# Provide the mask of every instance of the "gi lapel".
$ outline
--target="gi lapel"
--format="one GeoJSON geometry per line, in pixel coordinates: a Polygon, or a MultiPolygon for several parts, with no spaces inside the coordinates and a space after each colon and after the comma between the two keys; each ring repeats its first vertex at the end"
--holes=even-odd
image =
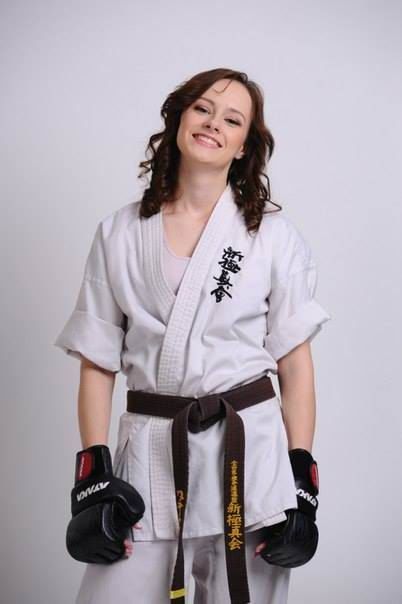
{"type": "MultiPolygon", "coordinates": [[[[150,294],[154,297],[155,303],[166,326],[159,361],[157,380],[157,392],[164,394],[180,394],[179,390],[183,375],[185,348],[198,305],[201,292],[211,264],[233,224],[236,215],[239,211],[234,201],[231,187],[229,183],[215,205],[189,261],[176,296],[169,286],[163,272],[163,227],[162,216],[160,212],[142,221],[143,245],[145,278],[149,286],[150,294]]],[[[170,433],[165,427],[172,421],[153,416],[151,424],[150,465],[153,517],[155,534],[160,538],[171,538],[171,531],[178,528],[171,456],[166,454],[170,449],[170,433]],[[171,478],[170,484],[166,484],[167,475],[171,478]]]]}
{"type": "Polygon", "coordinates": [[[160,358],[157,382],[158,392],[177,395],[182,376],[183,355],[187,338],[189,334],[198,303],[201,290],[204,285],[208,270],[221,242],[232,224],[234,216],[238,210],[234,201],[230,184],[228,184],[215,205],[186,268],[183,278],[176,296],[169,286],[163,272],[163,225],[161,212],[150,217],[143,226],[144,232],[144,252],[146,277],[166,327],[160,358]]]}

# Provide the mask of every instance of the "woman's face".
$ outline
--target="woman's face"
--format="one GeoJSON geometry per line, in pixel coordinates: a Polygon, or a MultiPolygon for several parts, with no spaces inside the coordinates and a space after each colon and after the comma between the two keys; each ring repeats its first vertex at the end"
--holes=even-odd
{"type": "Polygon", "coordinates": [[[182,156],[192,163],[197,162],[210,165],[216,168],[229,168],[234,158],[240,158],[251,122],[252,100],[245,86],[236,80],[221,79],[216,82],[183,112],[177,134],[177,144],[182,156]],[[202,135],[216,140],[202,139],[202,135]]]}

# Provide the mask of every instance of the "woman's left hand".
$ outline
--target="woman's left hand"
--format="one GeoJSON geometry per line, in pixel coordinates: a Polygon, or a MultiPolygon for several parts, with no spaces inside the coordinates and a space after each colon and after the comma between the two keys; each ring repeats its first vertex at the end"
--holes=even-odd
{"type": "Polygon", "coordinates": [[[255,558],[260,554],[261,550],[262,550],[266,547],[268,543],[267,541],[264,541],[257,545],[257,546],[255,550],[254,557],[255,558]]]}

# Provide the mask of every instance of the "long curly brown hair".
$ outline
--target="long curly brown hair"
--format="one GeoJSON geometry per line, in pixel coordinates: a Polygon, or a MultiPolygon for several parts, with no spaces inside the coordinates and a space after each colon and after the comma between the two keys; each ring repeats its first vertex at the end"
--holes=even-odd
{"type": "Polygon", "coordinates": [[[274,138],[264,122],[264,94],[256,83],[249,79],[246,73],[226,68],[218,68],[198,73],[174,89],[167,97],[161,108],[161,115],[165,125],[165,129],[151,136],[146,149],[147,160],[140,162],[139,166],[142,170],[137,178],[143,178],[148,172],[152,172],[148,188],[144,191],[140,208],[140,217],[147,218],[160,211],[162,204],[174,201],[178,183],[180,152],[176,142],[176,138],[182,113],[219,79],[237,80],[247,88],[252,100],[252,118],[244,148],[244,155],[239,159],[233,160],[227,175],[233,192],[236,205],[241,209],[248,231],[257,231],[264,213],[281,211],[283,207],[271,200],[270,181],[264,169],[274,150],[274,138]],[[265,211],[267,203],[274,204],[278,209],[265,211]],[[266,184],[262,183],[265,178],[266,184]]]}

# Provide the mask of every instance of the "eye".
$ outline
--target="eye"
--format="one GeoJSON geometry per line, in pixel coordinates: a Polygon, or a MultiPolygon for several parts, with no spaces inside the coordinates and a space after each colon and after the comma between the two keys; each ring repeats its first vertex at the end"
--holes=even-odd
{"type": "MultiPolygon", "coordinates": [[[[199,105],[195,105],[194,109],[196,110],[200,110],[205,113],[206,111],[208,114],[208,109],[207,109],[204,107],[199,105]]],[[[241,123],[238,121],[231,118],[227,118],[227,121],[235,125],[240,126],[241,126],[241,123]]]]}
{"type": "Polygon", "coordinates": [[[196,105],[195,108],[195,110],[200,110],[204,112],[207,112],[207,109],[206,108],[199,105],[196,105]]]}
{"type": "Polygon", "coordinates": [[[239,126],[241,125],[240,122],[237,121],[230,118],[228,118],[228,122],[229,121],[239,126]]]}

